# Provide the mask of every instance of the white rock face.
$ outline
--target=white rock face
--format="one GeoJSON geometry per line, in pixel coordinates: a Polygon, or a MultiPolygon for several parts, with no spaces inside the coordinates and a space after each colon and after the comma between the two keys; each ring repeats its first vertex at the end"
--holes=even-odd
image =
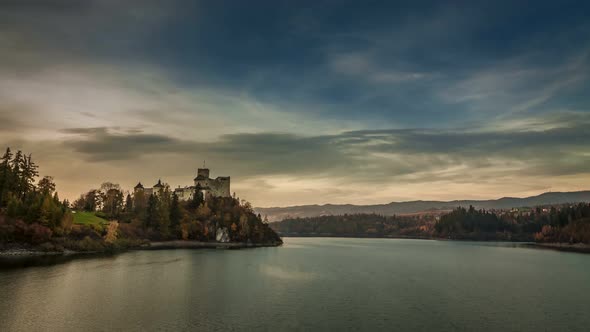
{"type": "Polygon", "coordinates": [[[219,242],[225,243],[229,242],[229,236],[228,229],[224,227],[225,228],[218,228],[216,232],[216,241],[219,242]]]}

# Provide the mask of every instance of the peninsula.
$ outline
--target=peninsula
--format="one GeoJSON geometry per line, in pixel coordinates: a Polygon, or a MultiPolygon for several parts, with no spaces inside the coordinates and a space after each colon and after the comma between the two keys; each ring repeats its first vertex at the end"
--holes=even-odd
{"type": "Polygon", "coordinates": [[[39,175],[38,168],[30,156],[18,151],[14,155],[8,147],[0,160],[0,252],[11,254],[118,251],[128,249],[203,248],[237,248],[281,245],[283,240],[253,210],[250,203],[230,194],[230,177],[209,178],[209,169],[204,168],[198,169],[193,185],[171,189],[169,185],[159,180],[154,186],[147,188],[140,183],[131,191],[125,191],[117,184],[106,182],[98,188],[89,190],[72,203],[67,200],[60,200],[53,178],[47,175],[35,183],[39,175]]]}

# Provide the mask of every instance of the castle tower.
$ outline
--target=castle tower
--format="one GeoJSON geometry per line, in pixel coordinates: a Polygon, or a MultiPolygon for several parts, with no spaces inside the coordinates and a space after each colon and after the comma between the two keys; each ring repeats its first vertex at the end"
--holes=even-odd
{"type": "Polygon", "coordinates": [[[140,181],[134,188],[134,193],[136,193],[140,191],[143,191],[144,190],[144,186],[143,186],[140,181]]]}
{"type": "Polygon", "coordinates": [[[208,179],[210,174],[210,172],[208,168],[199,168],[197,173],[197,177],[199,178],[208,179]]]}

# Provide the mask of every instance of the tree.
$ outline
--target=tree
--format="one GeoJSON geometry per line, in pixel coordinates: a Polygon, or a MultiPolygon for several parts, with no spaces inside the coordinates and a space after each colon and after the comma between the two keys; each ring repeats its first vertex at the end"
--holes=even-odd
{"type": "Polygon", "coordinates": [[[45,195],[52,195],[56,188],[56,186],[53,180],[53,177],[49,176],[44,176],[38,183],[38,188],[41,193],[45,195]]]}
{"type": "Polygon", "coordinates": [[[126,197],[125,204],[125,212],[127,213],[131,213],[133,209],[133,201],[131,195],[128,193],[126,197]]]}
{"type": "Polygon", "coordinates": [[[133,200],[133,216],[143,224],[145,224],[147,215],[147,209],[149,197],[146,197],[146,194],[142,191],[138,191],[134,193],[133,200]]]}
{"type": "Polygon", "coordinates": [[[195,189],[195,191],[189,203],[189,208],[193,210],[199,208],[204,201],[202,190],[200,186],[201,185],[197,185],[195,189]]]}
{"type": "Polygon", "coordinates": [[[0,160],[0,207],[4,206],[6,199],[7,194],[11,191],[13,182],[13,174],[11,166],[11,161],[13,155],[9,147],[7,148],[5,153],[0,160]]]}
{"type": "Polygon", "coordinates": [[[144,228],[149,228],[155,226],[158,216],[158,206],[157,197],[153,194],[149,196],[147,204],[146,217],[144,223],[144,228]]]}
{"type": "Polygon", "coordinates": [[[170,207],[170,225],[173,230],[175,230],[180,224],[181,219],[182,217],[182,213],[177,195],[173,192],[170,207]]]}
{"type": "Polygon", "coordinates": [[[19,199],[23,198],[21,194],[23,190],[22,191],[23,185],[22,176],[23,172],[22,165],[24,161],[22,151],[18,150],[15,155],[11,162],[11,171],[13,178],[12,191],[19,199]]]}
{"type": "Polygon", "coordinates": [[[23,181],[24,181],[25,192],[27,193],[33,190],[35,187],[34,185],[35,179],[39,174],[38,170],[38,166],[32,161],[32,155],[30,154],[26,157],[25,161],[26,160],[24,167],[23,181]]]}
{"type": "Polygon", "coordinates": [[[165,187],[161,192],[158,198],[157,203],[157,214],[156,227],[162,236],[168,237],[170,233],[170,195],[169,188],[165,187]]]}
{"type": "Polygon", "coordinates": [[[250,229],[248,221],[248,217],[247,214],[243,213],[240,216],[239,221],[240,227],[240,231],[239,233],[243,240],[247,239],[249,237],[250,229]]]}
{"type": "Polygon", "coordinates": [[[118,218],[122,212],[123,206],[123,195],[122,191],[116,188],[110,188],[103,194],[101,194],[102,198],[102,210],[106,215],[110,219],[118,218]]]}

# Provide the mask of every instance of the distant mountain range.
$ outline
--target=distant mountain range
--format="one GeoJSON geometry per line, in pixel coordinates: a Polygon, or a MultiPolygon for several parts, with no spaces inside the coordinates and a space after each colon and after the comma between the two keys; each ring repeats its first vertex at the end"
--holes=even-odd
{"type": "Polygon", "coordinates": [[[548,192],[535,196],[522,198],[510,197],[505,197],[494,200],[466,200],[444,201],[422,201],[392,202],[387,204],[369,205],[336,204],[316,205],[308,205],[285,207],[255,208],[256,213],[267,216],[269,221],[278,221],[288,218],[321,216],[322,215],[337,215],[359,213],[374,213],[384,215],[403,214],[407,214],[437,210],[449,210],[460,206],[467,207],[471,205],[478,209],[507,209],[519,207],[530,207],[542,205],[584,202],[590,202],[590,191],[578,191],[574,192],[548,192]]]}

